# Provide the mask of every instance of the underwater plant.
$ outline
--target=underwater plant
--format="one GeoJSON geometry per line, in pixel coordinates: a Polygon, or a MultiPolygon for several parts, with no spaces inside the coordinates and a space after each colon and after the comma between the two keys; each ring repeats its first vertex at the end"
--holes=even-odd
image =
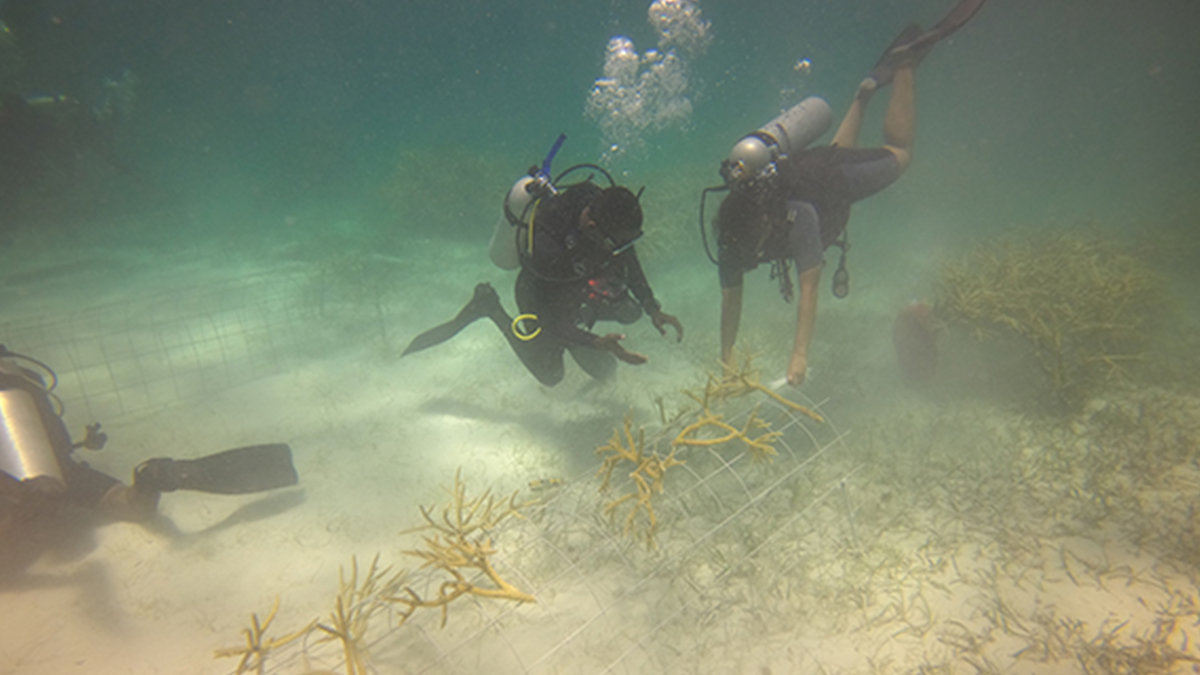
{"type": "Polygon", "coordinates": [[[981,340],[1012,334],[1027,344],[1048,381],[1054,397],[1068,409],[1076,409],[1102,383],[1128,378],[1130,366],[1144,359],[1143,349],[1150,326],[1163,306],[1165,283],[1141,260],[1128,253],[1121,243],[1094,235],[1058,232],[1022,239],[1011,237],[983,244],[956,261],[944,265],[935,284],[934,316],[950,327],[962,327],[981,340]]]}

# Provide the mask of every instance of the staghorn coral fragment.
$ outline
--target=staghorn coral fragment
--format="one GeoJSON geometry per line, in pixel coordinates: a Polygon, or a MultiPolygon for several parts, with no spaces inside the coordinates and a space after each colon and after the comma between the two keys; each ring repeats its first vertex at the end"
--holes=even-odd
{"type": "Polygon", "coordinates": [[[738,429],[723,421],[721,415],[711,413],[706,409],[701,413],[698,420],[684,428],[671,443],[675,445],[707,447],[721,444],[737,439],[743,441],[747,446],[754,461],[770,461],[777,453],[773,445],[774,441],[783,434],[779,431],[768,431],[754,438],[749,435],[753,429],[769,429],[770,425],[757,417],[757,406],[750,414],[742,429],[738,429]],[[698,438],[694,434],[709,427],[725,432],[725,435],[712,438],[698,438]]]}
{"type": "Polygon", "coordinates": [[[247,643],[242,647],[226,648],[215,650],[214,658],[242,657],[235,671],[235,675],[241,675],[252,670],[259,675],[264,674],[267,655],[275,649],[307,635],[316,625],[316,620],[299,630],[280,638],[264,639],[265,635],[276,615],[281,601],[277,596],[269,613],[264,621],[260,622],[256,612],[251,614],[251,626],[242,631],[247,643]]]}
{"type": "Polygon", "coordinates": [[[621,429],[617,429],[608,443],[597,448],[596,453],[604,458],[597,475],[604,477],[599,491],[604,492],[610,487],[612,473],[621,462],[628,462],[634,466],[629,475],[637,490],[613,499],[604,505],[605,516],[614,517],[618,508],[627,502],[634,502],[624,520],[624,533],[628,534],[636,530],[637,514],[644,512],[647,523],[644,529],[647,547],[653,549],[656,545],[654,538],[658,523],[652,500],[654,495],[663,493],[665,472],[672,467],[684,464],[683,460],[676,459],[674,447],[666,457],[661,457],[655,452],[645,453],[644,429],[640,429],[636,441],[633,436],[631,418],[627,415],[624,421],[623,438],[621,429]]]}
{"type": "MultiPolygon", "coordinates": [[[[379,569],[379,554],[376,554],[366,575],[360,584],[357,557],[352,557],[351,573],[348,580],[343,569],[339,569],[339,592],[328,623],[315,622],[315,628],[325,633],[322,641],[339,640],[342,646],[347,675],[365,675],[368,671],[366,660],[365,637],[371,621],[376,614],[387,607],[387,601],[399,591],[407,577],[407,570],[402,570],[389,575],[391,567],[379,569]]],[[[399,612],[401,624],[411,616],[412,608],[399,612]]]]}
{"type": "Polygon", "coordinates": [[[723,374],[720,378],[709,373],[704,389],[700,392],[684,390],[684,394],[701,405],[702,410],[707,411],[711,405],[718,404],[756,392],[761,392],[778,403],[819,423],[824,423],[824,417],[809,408],[784,397],[760,382],[760,372],[753,365],[753,355],[742,358],[740,367],[735,370],[727,365],[723,366],[723,374]]]}
{"type": "Polygon", "coordinates": [[[520,517],[519,510],[530,504],[517,502],[517,490],[507,500],[497,500],[489,490],[474,498],[467,498],[466,488],[459,469],[456,474],[450,503],[443,508],[440,519],[434,515],[434,507],[420,509],[427,524],[415,530],[433,529],[437,532],[431,536],[423,536],[424,548],[404,551],[406,555],[423,559],[423,568],[434,567],[451,575],[452,579],[442,582],[435,598],[424,598],[410,587],[403,587],[404,595],[392,595],[389,600],[412,608],[440,608],[442,612],[442,627],[446,623],[449,603],[467,594],[522,603],[536,603],[535,597],[518,589],[500,576],[491,563],[491,558],[496,552],[487,533],[509,517],[520,517]],[[476,570],[493,584],[491,588],[468,581],[463,570],[476,570]]]}

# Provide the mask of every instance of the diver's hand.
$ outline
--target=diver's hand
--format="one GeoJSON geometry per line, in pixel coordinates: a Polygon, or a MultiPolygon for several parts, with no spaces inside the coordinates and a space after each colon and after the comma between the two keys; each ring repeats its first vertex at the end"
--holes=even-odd
{"type": "Polygon", "coordinates": [[[665,327],[669,325],[674,328],[677,343],[681,341],[683,336],[683,329],[681,323],[675,316],[665,313],[659,310],[650,313],[650,318],[655,328],[659,331],[661,335],[666,336],[666,331],[665,327]]]}
{"type": "Polygon", "coordinates": [[[619,342],[627,337],[623,334],[608,334],[606,335],[597,337],[593,345],[596,349],[609,352],[613,354],[619,359],[624,362],[633,365],[642,365],[648,361],[648,357],[642,354],[626,350],[619,342]]]}
{"type": "Polygon", "coordinates": [[[805,354],[793,353],[788,365],[787,374],[787,380],[790,385],[799,387],[805,381],[807,368],[807,358],[805,354]]]}

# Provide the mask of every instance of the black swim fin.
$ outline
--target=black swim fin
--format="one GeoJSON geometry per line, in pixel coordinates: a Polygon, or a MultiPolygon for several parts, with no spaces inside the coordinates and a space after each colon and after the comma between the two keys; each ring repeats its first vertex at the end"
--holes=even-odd
{"type": "Polygon", "coordinates": [[[878,88],[891,82],[895,72],[899,68],[907,66],[915,67],[920,64],[938,42],[955,32],[968,22],[981,8],[986,0],[959,0],[961,1],[930,30],[924,31],[916,24],[909,24],[888,47],[870,72],[870,78],[874,80],[878,88]]]}
{"type": "Polygon", "coordinates": [[[474,296],[455,318],[417,335],[402,352],[400,357],[432,347],[447,341],[476,320],[495,315],[497,310],[502,310],[498,295],[489,283],[480,283],[475,287],[474,296]]]}
{"type": "Polygon", "coordinates": [[[189,490],[221,494],[246,494],[296,485],[298,477],[292,462],[291,448],[285,444],[267,444],[237,448],[193,460],[177,460],[165,458],[155,458],[142,463],[134,470],[134,486],[137,491],[156,493],[189,490]]]}

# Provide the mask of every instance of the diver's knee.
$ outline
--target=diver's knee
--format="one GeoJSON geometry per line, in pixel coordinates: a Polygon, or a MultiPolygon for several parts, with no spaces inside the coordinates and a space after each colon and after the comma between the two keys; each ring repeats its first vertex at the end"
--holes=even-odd
{"type": "Polygon", "coordinates": [[[597,380],[603,381],[612,377],[617,369],[617,358],[612,353],[585,346],[575,346],[570,349],[571,356],[586,373],[597,380]]]}
{"type": "Polygon", "coordinates": [[[120,484],[113,486],[104,494],[99,503],[98,509],[104,516],[118,521],[139,522],[147,522],[152,520],[158,515],[157,508],[160,496],[159,491],[120,484]]]}
{"type": "Polygon", "coordinates": [[[912,148],[906,148],[893,145],[884,145],[883,147],[893,154],[896,159],[898,166],[898,173],[903,174],[911,164],[912,160],[912,148]]]}
{"type": "Polygon", "coordinates": [[[565,368],[560,358],[557,364],[549,365],[537,365],[526,362],[527,368],[541,384],[547,387],[553,387],[560,383],[563,379],[565,374],[565,368]]]}

